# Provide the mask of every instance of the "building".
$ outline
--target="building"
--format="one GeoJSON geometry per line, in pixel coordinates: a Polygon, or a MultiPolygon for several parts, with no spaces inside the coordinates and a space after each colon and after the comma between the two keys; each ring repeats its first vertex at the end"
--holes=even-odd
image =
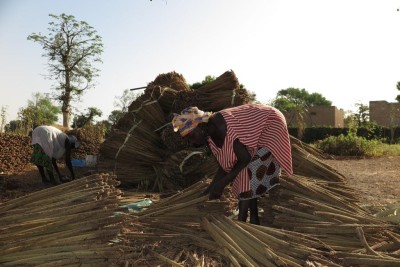
{"type": "MultiPolygon", "coordinates": [[[[308,108],[308,112],[305,116],[304,121],[307,127],[313,127],[318,126],[338,128],[344,128],[344,109],[339,109],[335,106],[316,106],[308,108]]],[[[292,126],[296,127],[296,117],[294,112],[289,112],[284,114],[287,122],[288,126],[292,126]]]]}
{"type": "Polygon", "coordinates": [[[390,103],[386,101],[370,101],[369,104],[369,111],[370,121],[375,121],[378,125],[383,126],[388,128],[400,126],[400,103],[394,102],[396,103],[390,103]]]}

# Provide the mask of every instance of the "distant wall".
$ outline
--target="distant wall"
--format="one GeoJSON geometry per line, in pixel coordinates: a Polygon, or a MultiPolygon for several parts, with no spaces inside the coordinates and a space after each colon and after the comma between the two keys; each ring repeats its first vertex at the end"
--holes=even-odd
{"type": "MultiPolygon", "coordinates": [[[[308,112],[305,116],[304,121],[306,123],[306,127],[327,126],[337,128],[344,128],[344,111],[341,109],[339,109],[335,106],[318,106],[316,107],[312,107],[308,108],[308,112]]],[[[284,114],[288,125],[296,127],[295,114],[294,112],[289,112],[284,114]]]]}
{"type": "Polygon", "coordinates": [[[400,126],[400,103],[390,103],[386,101],[370,101],[369,104],[369,109],[370,119],[371,121],[375,121],[378,125],[390,128],[391,127],[393,127],[400,126]]]}

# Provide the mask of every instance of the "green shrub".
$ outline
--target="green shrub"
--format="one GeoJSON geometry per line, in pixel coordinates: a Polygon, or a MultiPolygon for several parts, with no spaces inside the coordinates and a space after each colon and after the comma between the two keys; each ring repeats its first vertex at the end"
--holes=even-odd
{"type": "Polygon", "coordinates": [[[342,156],[379,156],[384,154],[382,146],[382,142],[377,140],[368,140],[364,137],[359,137],[352,133],[345,135],[341,134],[338,136],[331,136],[324,139],[320,141],[316,142],[316,147],[320,149],[325,153],[342,156]]]}

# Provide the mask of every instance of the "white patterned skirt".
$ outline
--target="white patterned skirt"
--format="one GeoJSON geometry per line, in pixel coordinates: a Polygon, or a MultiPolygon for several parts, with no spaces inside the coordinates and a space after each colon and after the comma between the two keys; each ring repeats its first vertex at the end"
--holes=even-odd
{"type": "Polygon", "coordinates": [[[239,200],[245,200],[260,197],[271,189],[279,183],[279,178],[281,174],[281,168],[279,164],[275,158],[267,148],[263,147],[258,149],[256,153],[247,167],[248,172],[249,176],[250,190],[239,194],[239,200]]]}

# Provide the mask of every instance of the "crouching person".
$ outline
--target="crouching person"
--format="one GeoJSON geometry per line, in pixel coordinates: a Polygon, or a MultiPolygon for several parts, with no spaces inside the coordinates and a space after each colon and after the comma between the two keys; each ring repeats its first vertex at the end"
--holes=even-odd
{"type": "Polygon", "coordinates": [[[31,158],[31,162],[37,166],[42,179],[43,183],[50,183],[57,184],[54,175],[54,170],[57,174],[60,182],[67,182],[66,178],[62,176],[57,165],[57,160],[65,159],[65,163],[71,174],[71,179],[75,179],[75,175],[71,163],[71,150],[79,147],[80,143],[75,136],[66,134],[60,130],[52,126],[39,126],[32,131],[32,140],[33,152],[31,158]],[[46,172],[49,178],[48,180],[46,177],[46,172]]]}

